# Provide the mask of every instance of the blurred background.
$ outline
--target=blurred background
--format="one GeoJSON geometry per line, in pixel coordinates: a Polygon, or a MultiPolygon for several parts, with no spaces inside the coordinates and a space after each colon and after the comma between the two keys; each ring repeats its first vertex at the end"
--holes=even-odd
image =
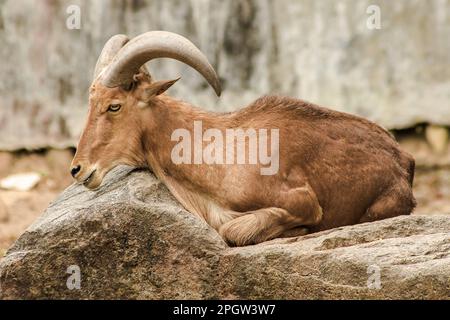
{"type": "Polygon", "coordinates": [[[405,149],[416,157],[417,167],[414,189],[418,204],[416,214],[450,214],[450,151],[448,138],[450,123],[450,0],[385,0],[95,0],[0,0],[0,217],[0,255],[71,181],[68,168],[87,112],[88,91],[95,63],[104,43],[114,34],[123,33],[131,37],[150,30],[166,30],[181,34],[193,41],[207,56],[222,80],[223,94],[219,99],[196,72],[180,63],[163,59],[153,62],[148,66],[155,79],[168,79],[183,76],[169,94],[209,110],[231,111],[245,106],[263,94],[280,94],[301,98],[330,108],[363,116],[391,130],[405,149]]]}

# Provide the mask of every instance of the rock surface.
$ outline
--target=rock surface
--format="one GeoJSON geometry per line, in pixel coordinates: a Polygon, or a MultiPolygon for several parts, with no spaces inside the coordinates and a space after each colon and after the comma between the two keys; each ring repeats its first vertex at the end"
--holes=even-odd
{"type": "Polygon", "coordinates": [[[344,227],[296,238],[278,239],[258,245],[238,248],[229,248],[212,228],[180,207],[167,190],[150,172],[119,166],[108,175],[99,191],[90,191],[79,185],[73,185],[63,192],[38,220],[16,241],[0,262],[0,299],[72,298],[77,299],[99,298],[112,299],[234,298],[319,299],[367,298],[384,299],[450,299],[450,219],[445,216],[404,216],[372,223],[344,227]],[[75,265],[80,269],[80,289],[68,289],[67,282],[75,265]]]}
{"type": "Polygon", "coordinates": [[[169,79],[182,75],[182,80],[170,91],[175,96],[211,110],[229,111],[244,106],[263,94],[280,93],[364,116],[389,128],[402,128],[423,122],[450,126],[450,63],[448,57],[450,50],[450,0],[376,0],[317,0],[294,1],[290,0],[182,1],[177,0],[101,1],[78,0],[42,1],[28,0],[2,0],[0,4],[0,60],[8,62],[0,64],[0,73],[4,76],[0,84],[0,149],[11,149],[74,146],[82,129],[88,101],[87,94],[95,63],[103,45],[110,36],[121,32],[133,36],[151,30],[169,30],[186,36],[202,49],[222,78],[223,94],[219,100],[195,71],[177,62],[156,61],[149,66],[156,79],[169,79]],[[378,5],[380,16],[380,29],[369,29],[367,25],[374,13],[373,4],[378,5]],[[67,21],[73,21],[77,6],[79,7],[80,29],[67,28],[67,21]]]}

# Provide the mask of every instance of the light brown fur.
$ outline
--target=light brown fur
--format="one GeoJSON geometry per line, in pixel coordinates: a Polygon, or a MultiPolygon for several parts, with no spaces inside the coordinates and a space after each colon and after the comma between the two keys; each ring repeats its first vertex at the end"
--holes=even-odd
{"type": "Polygon", "coordinates": [[[87,123],[79,144],[73,163],[82,167],[76,178],[90,188],[97,188],[108,171],[119,163],[150,168],[187,210],[204,219],[221,234],[228,243],[234,245],[254,244],[277,237],[298,235],[336,227],[411,213],[415,205],[412,189],[414,170],[414,158],[401,150],[391,135],[381,127],[365,119],[320,107],[298,99],[270,96],[260,98],[245,108],[236,112],[223,114],[206,112],[162,93],[173,83],[153,82],[141,74],[131,91],[107,88],[98,83],[93,84],[90,95],[90,108],[87,123]],[[171,151],[177,142],[170,140],[174,129],[183,128],[193,131],[193,120],[202,120],[203,129],[216,128],[223,131],[227,128],[276,128],[280,130],[280,166],[277,175],[260,176],[260,165],[246,164],[214,165],[200,164],[175,164],[171,159],[171,151]],[[116,115],[108,112],[108,105],[119,102],[123,107],[116,115]],[[96,170],[90,180],[86,180],[92,170],[96,170]]]}

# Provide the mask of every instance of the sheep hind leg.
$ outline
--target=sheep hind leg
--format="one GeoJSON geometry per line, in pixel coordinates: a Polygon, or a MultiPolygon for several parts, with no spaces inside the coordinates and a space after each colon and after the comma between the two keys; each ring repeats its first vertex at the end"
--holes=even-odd
{"type": "Polygon", "coordinates": [[[368,208],[366,212],[361,218],[359,222],[360,223],[375,221],[402,215],[407,215],[411,214],[416,204],[411,188],[405,181],[388,190],[378,197],[376,201],[368,208]]]}

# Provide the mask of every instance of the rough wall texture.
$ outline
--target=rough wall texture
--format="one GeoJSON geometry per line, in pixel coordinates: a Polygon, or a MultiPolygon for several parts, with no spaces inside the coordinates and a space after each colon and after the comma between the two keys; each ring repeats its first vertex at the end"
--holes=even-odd
{"type": "Polygon", "coordinates": [[[397,1],[383,0],[307,0],[303,1],[281,0],[241,0],[229,1],[209,0],[123,0],[99,1],[77,0],[0,0],[0,75],[0,149],[30,148],[74,145],[82,128],[87,105],[87,92],[96,59],[105,41],[113,34],[124,33],[133,36],[149,30],[161,29],[176,32],[188,37],[204,51],[222,78],[224,94],[221,99],[215,98],[212,91],[196,72],[176,62],[159,61],[151,64],[151,71],[156,78],[172,78],[182,74],[183,79],[170,93],[211,110],[231,110],[245,105],[262,94],[275,93],[286,94],[365,116],[389,128],[400,128],[426,121],[450,126],[450,0],[401,0],[397,1]],[[77,4],[81,9],[81,30],[66,29],[67,6],[77,4]],[[381,13],[381,30],[370,30],[365,26],[369,15],[366,11],[370,4],[380,5],[381,13]]]}
{"type": "Polygon", "coordinates": [[[229,248],[216,232],[203,221],[183,210],[160,181],[149,172],[120,167],[106,175],[103,187],[96,191],[90,191],[80,185],[73,185],[63,192],[38,220],[17,240],[0,262],[0,299],[40,299],[44,298],[71,299],[175,299],[357,299],[450,299],[450,219],[446,216],[403,216],[376,222],[338,228],[297,238],[278,239],[257,245],[238,248],[229,248]],[[80,271],[80,288],[70,290],[66,285],[70,275],[65,271],[76,264],[80,271]]]}

